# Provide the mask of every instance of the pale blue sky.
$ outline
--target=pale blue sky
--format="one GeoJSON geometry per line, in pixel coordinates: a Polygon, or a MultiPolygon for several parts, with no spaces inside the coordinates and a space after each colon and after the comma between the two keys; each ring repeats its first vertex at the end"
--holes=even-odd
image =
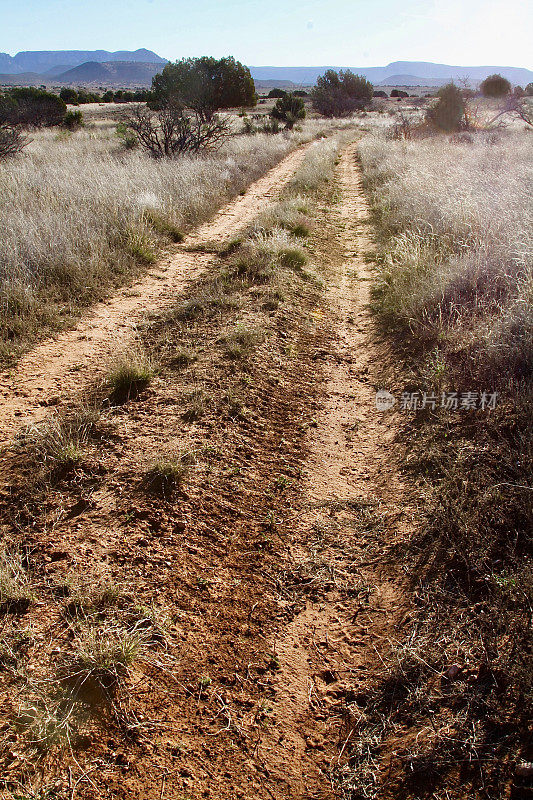
{"type": "Polygon", "coordinates": [[[230,54],[249,65],[325,65],[378,66],[397,60],[423,60],[465,65],[500,65],[532,68],[533,4],[528,0],[350,0],[157,0],[21,0],[0,0],[0,50],[14,55],[19,50],[82,49],[130,50],[145,47],[173,60],[184,56],[208,54],[218,56],[230,54]]]}

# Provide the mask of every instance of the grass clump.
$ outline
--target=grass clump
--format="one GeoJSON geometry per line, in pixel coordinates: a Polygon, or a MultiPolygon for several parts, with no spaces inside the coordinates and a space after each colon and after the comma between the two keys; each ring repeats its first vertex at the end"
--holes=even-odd
{"type": "Polygon", "coordinates": [[[204,416],[206,408],[206,400],[207,400],[205,392],[202,388],[197,388],[186,394],[185,399],[187,406],[182,414],[182,418],[184,421],[189,423],[196,422],[204,416]]]}
{"type": "Polygon", "coordinates": [[[66,617],[87,618],[106,613],[108,611],[114,609],[124,596],[124,588],[108,576],[101,576],[89,581],[76,579],[73,584],[66,583],[65,592],[69,594],[63,610],[66,617]]]}
{"type": "Polygon", "coordinates": [[[132,230],[127,234],[126,245],[126,251],[140,263],[146,265],[151,265],[155,263],[157,258],[153,242],[142,230],[132,230]]]}
{"type": "Polygon", "coordinates": [[[91,437],[94,435],[99,414],[96,408],[82,407],[72,413],[63,415],[56,414],[40,423],[29,427],[18,437],[18,446],[23,447],[29,452],[32,462],[50,475],[59,477],[70,472],[83,463],[88,453],[91,437]]]}
{"type": "Polygon", "coordinates": [[[233,360],[245,358],[248,355],[259,340],[260,336],[258,331],[247,327],[243,325],[237,325],[235,330],[221,337],[219,341],[223,346],[226,357],[233,360]]]}
{"type": "Polygon", "coordinates": [[[128,674],[129,669],[140,655],[145,645],[144,635],[136,630],[127,630],[112,621],[103,626],[89,625],[78,630],[70,653],[64,655],[59,668],[59,677],[78,694],[85,696],[96,695],[95,699],[100,699],[102,695],[109,698],[128,674]]]}
{"type": "Polygon", "coordinates": [[[186,367],[197,361],[198,357],[194,352],[186,348],[178,348],[172,356],[171,361],[172,366],[179,367],[186,367]]]}
{"type": "Polygon", "coordinates": [[[144,485],[151,491],[163,494],[169,494],[176,488],[182,487],[189,473],[191,464],[189,454],[184,454],[175,458],[166,458],[155,461],[148,469],[144,479],[144,485]]]}
{"type": "Polygon", "coordinates": [[[0,554],[0,611],[15,613],[21,613],[27,610],[33,599],[33,594],[27,572],[24,567],[21,555],[13,550],[4,549],[0,554]]]}
{"type": "Polygon", "coordinates": [[[154,229],[154,230],[162,235],[167,237],[176,243],[182,242],[184,238],[184,234],[175,224],[171,222],[161,214],[153,210],[147,210],[145,213],[145,217],[154,229]]]}
{"type": "Polygon", "coordinates": [[[111,365],[106,381],[107,388],[111,391],[110,397],[113,402],[122,403],[136,397],[153,379],[155,372],[153,362],[140,343],[136,341],[132,346],[128,347],[117,353],[111,365]]]}

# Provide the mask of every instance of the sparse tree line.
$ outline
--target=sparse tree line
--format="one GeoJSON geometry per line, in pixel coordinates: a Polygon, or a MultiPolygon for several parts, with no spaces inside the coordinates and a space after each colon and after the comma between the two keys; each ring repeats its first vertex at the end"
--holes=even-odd
{"type": "MultiPolygon", "coordinates": [[[[127,147],[140,146],[156,158],[175,157],[185,152],[195,153],[215,147],[231,134],[229,121],[218,113],[234,107],[252,108],[258,103],[255,85],[248,68],[231,57],[222,58],[203,57],[183,59],[166,65],[153,79],[150,90],[106,92],[102,95],[64,87],[58,95],[39,88],[13,88],[0,94],[0,158],[16,155],[28,141],[26,129],[61,125],[73,131],[83,125],[83,116],[80,110],[68,110],[67,106],[98,102],[139,103],[136,107],[125,111],[119,133],[127,147]]],[[[292,128],[306,116],[306,97],[315,112],[330,118],[347,116],[369,107],[373,97],[388,97],[384,91],[376,91],[368,80],[347,70],[327,70],[310,92],[273,89],[268,96],[276,100],[269,119],[259,127],[246,119],[244,130],[249,133],[263,132],[275,134],[292,128]]],[[[473,92],[451,83],[438,90],[436,101],[427,111],[424,126],[448,133],[474,129],[476,124],[470,105],[473,92]]],[[[533,85],[512,88],[510,83],[500,75],[491,75],[482,82],[480,88],[482,95],[504,101],[491,123],[504,115],[516,116],[532,126],[531,107],[527,98],[533,95],[533,85]]],[[[396,134],[403,137],[413,135],[414,127],[402,120],[396,128],[396,134]]],[[[409,96],[407,92],[395,88],[389,97],[400,100],[409,96]]]]}

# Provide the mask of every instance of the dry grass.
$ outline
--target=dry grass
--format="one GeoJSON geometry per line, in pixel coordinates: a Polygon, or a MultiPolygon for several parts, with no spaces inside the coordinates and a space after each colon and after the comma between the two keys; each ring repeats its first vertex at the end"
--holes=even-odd
{"type": "Polygon", "coordinates": [[[35,132],[32,142],[19,158],[0,164],[0,219],[2,227],[0,250],[0,356],[16,355],[21,346],[76,316],[80,309],[155,261],[160,247],[170,241],[179,241],[183,231],[209,217],[220,205],[246,188],[296,146],[331,128],[333,124],[310,121],[302,130],[280,135],[234,136],[214,155],[155,161],[137,150],[125,151],[111,124],[93,125],[74,134],[59,135],[52,131],[35,132]]]}
{"type": "Polygon", "coordinates": [[[110,364],[106,382],[106,386],[110,393],[110,400],[114,403],[122,403],[137,396],[139,392],[149,384],[155,373],[155,366],[150,356],[138,339],[134,339],[131,343],[118,350],[114,355],[110,364]]]}
{"type": "Polygon", "coordinates": [[[403,356],[406,378],[422,390],[487,390],[499,392],[499,405],[494,412],[419,414],[405,421],[406,466],[418,484],[423,515],[409,543],[391,554],[410,573],[417,607],[409,640],[395,644],[392,657],[362,714],[359,734],[367,755],[341,776],[347,797],[380,797],[387,779],[378,759],[389,738],[395,751],[396,797],[419,796],[423,789],[435,797],[504,797],[514,780],[513,796],[519,797],[524,785],[514,772],[515,765],[527,757],[527,737],[533,699],[531,691],[532,525],[531,371],[533,351],[531,289],[531,184],[530,135],[510,130],[495,138],[479,135],[466,142],[439,137],[418,141],[394,141],[373,133],[361,142],[361,156],[379,233],[378,282],[375,307],[403,356]],[[368,794],[357,795],[356,786],[368,786],[368,794]]]}
{"type": "Polygon", "coordinates": [[[497,376],[503,371],[512,377],[525,376],[533,364],[532,270],[533,239],[530,206],[533,178],[530,154],[531,136],[524,132],[507,133],[474,136],[471,142],[455,142],[442,137],[410,142],[388,140],[380,136],[368,136],[361,142],[361,155],[368,185],[372,193],[376,215],[387,236],[387,245],[380,264],[379,304],[388,318],[436,339],[446,338],[451,349],[467,345],[479,368],[497,376]]]}

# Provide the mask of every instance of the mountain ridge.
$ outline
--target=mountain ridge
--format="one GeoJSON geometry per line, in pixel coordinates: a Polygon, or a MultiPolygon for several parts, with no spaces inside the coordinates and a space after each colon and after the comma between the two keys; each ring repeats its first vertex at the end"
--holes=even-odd
{"type": "MultiPolygon", "coordinates": [[[[142,48],[132,51],[119,51],[113,52],[102,50],[21,51],[14,56],[0,52],[0,76],[19,76],[23,82],[26,74],[31,73],[33,80],[40,76],[43,83],[110,82],[132,81],[138,85],[144,85],[168,61],[152,51],[142,48]],[[114,70],[112,63],[124,65],[114,70]],[[108,65],[101,69],[98,65],[108,65]],[[139,65],[136,73],[134,65],[139,65]]],[[[276,81],[296,85],[311,85],[328,69],[349,69],[364,76],[375,85],[392,85],[401,83],[407,86],[438,86],[452,80],[458,82],[465,79],[475,86],[490,74],[498,73],[504,76],[514,85],[525,85],[533,81],[533,71],[525,68],[504,66],[473,66],[469,67],[421,61],[395,61],[381,67],[360,67],[314,66],[310,67],[250,66],[252,76],[258,83],[276,85],[276,81]]]]}

